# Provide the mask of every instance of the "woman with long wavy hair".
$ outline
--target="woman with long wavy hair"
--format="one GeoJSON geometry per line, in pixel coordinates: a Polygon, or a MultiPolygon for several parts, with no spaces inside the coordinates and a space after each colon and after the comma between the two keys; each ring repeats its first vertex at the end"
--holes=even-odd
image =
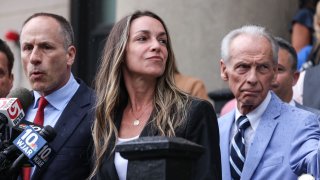
{"type": "Polygon", "coordinates": [[[209,102],[192,97],[177,88],[174,82],[174,56],[168,31],[164,23],[160,17],[149,11],[138,11],[125,17],[115,24],[110,33],[104,49],[102,60],[95,81],[97,95],[96,118],[93,129],[94,147],[95,151],[94,158],[94,166],[90,179],[126,179],[127,161],[114,151],[116,144],[144,136],[156,136],[181,137],[204,146],[206,150],[196,163],[194,174],[194,179],[221,179],[221,172],[219,142],[219,134],[216,116],[213,107],[209,102]]]}

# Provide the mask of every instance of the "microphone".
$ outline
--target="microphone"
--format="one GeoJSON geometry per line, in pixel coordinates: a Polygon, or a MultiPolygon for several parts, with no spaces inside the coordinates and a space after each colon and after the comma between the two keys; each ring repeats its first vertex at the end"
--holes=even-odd
{"type": "Polygon", "coordinates": [[[11,128],[17,125],[22,119],[25,115],[24,111],[26,111],[28,107],[32,104],[33,100],[34,99],[32,94],[28,89],[24,88],[19,88],[11,91],[7,97],[8,98],[0,98],[0,128],[1,150],[4,148],[8,147],[8,146],[10,139],[11,130],[8,128],[11,128]]]}
{"type": "Polygon", "coordinates": [[[15,158],[19,155],[21,154],[18,154],[18,149],[15,145],[11,145],[9,146],[2,151],[0,153],[0,171],[1,171],[8,168],[8,167],[11,163],[11,159],[15,158]]]}
{"type": "Polygon", "coordinates": [[[17,125],[22,119],[25,115],[24,111],[26,111],[28,107],[32,104],[33,100],[33,96],[31,92],[28,89],[24,88],[19,88],[12,91],[11,91],[7,97],[8,98],[0,98],[0,130],[4,125],[8,125],[9,127],[13,127],[17,125]]]}
{"type": "MultiPolygon", "coordinates": [[[[0,172],[1,170],[1,169],[5,169],[5,168],[8,163],[5,162],[9,161],[10,158],[11,162],[13,158],[17,158],[17,156],[21,155],[21,151],[20,154],[18,150],[20,150],[15,146],[17,145],[12,144],[12,145],[6,147],[4,150],[0,152],[0,172]]],[[[44,128],[41,126],[39,126],[31,122],[22,119],[18,125],[12,128],[12,136],[10,136],[14,139],[18,137],[27,127],[28,126],[32,127],[36,132],[40,134],[40,131],[44,128]]],[[[54,132],[49,132],[52,133],[54,136],[55,132],[54,132]]],[[[49,131],[51,131],[50,129],[49,131]]],[[[43,133],[42,131],[41,133],[43,133]]],[[[49,136],[51,136],[50,134],[49,136]]],[[[49,138],[50,140],[50,137],[49,138]]]]}
{"type": "Polygon", "coordinates": [[[56,133],[52,127],[48,125],[47,124],[38,134],[32,127],[28,126],[27,126],[25,130],[13,141],[13,144],[17,147],[23,152],[13,163],[10,169],[9,168],[9,172],[15,172],[21,167],[24,162],[23,160],[27,158],[34,164],[39,168],[43,167],[54,155],[55,153],[53,149],[48,145],[48,142],[50,142],[56,137],[56,133]]]}
{"type": "Polygon", "coordinates": [[[26,111],[29,106],[31,105],[34,100],[34,99],[33,95],[31,91],[25,88],[17,88],[11,91],[10,92],[7,96],[7,98],[18,98],[21,104],[24,111],[26,111]]]}
{"type": "Polygon", "coordinates": [[[56,137],[56,133],[51,126],[46,126],[43,128],[37,126],[30,122],[23,120],[19,124],[24,126],[18,130],[22,133],[14,140],[13,144],[9,146],[0,152],[0,180],[3,176],[5,177],[17,174],[21,167],[25,165],[30,165],[27,159],[30,159],[36,166],[40,168],[48,161],[53,157],[55,153],[51,147],[46,143],[51,141],[56,137]],[[39,141],[34,143],[34,145],[30,145],[32,148],[36,149],[33,156],[27,156],[23,153],[30,152],[25,144],[24,146],[23,143],[28,144],[22,141],[26,141],[30,144],[30,141],[35,141],[39,141]],[[27,125],[23,123],[27,123],[27,125]]]}
{"type": "Polygon", "coordinates": [[[22,119],[16,126],[12,127],[11,135],[10,138],[9,142],[11,142],[15,139],[29,126],[33,128],[37,133],[41,133],[40,132],[43,128],[43,126],[38,126],[40,125],[35,124],[32,122],[30,122],[24,119],[22,119]]]}
{"type": "MultiPolygon", "coordinates": [[[[13,132],[18,132],[19,134],[23,132],[26,128],[28,126],[32,127],[35,131],[37,131],[38,134],[43,128],[43,126],[38,126],[40,125],[35,124],[32,122],[22,119],[19,123],[20,124],[18,124],[11,129],[16,130],[13,132]]],[[[18,135],[16,136],[12,136],[14,137],[18,137],[18,135]]]]}

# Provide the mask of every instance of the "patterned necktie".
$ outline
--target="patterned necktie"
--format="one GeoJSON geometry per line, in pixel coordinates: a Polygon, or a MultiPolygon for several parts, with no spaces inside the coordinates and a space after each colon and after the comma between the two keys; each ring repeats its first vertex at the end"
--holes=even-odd
{"type": "Polygon", "coordinates": [[[231,175],[233,179],[238,180],[236,179],[240,179],[242,170],[244,165],[245,159],[245,146],[244,133],[247,127],[248,128],[250,125],[250,123],[247,117],[245,116],[240,116],[238,120],[236,122],[238,128],[236,133],[231,143],[230,162],[231,175]]]}
{"type": "MultiPolygon", "coordinates": [[[[34,124],[38,125],[43,126],[44,120],[44,110],[45,106],[49,103],[48,102],[42,95],[39,100],[38,109],[34,120],[34,124]]],[[[30,180],[31,174],[31,167],[23,167],[22,170],[23,171],[22,174],[22,180],[30,180]]]]}

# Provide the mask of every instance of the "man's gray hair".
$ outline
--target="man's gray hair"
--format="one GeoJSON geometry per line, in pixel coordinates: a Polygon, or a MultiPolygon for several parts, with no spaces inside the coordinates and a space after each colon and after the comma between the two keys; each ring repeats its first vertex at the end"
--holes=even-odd
{"type": "Polygon", "coordinates": [[[230,31],[223,39],[221,45],[221,57],[226,64],[229,61],[230,57],[230,45],[233,40],[240,35],[246,34],[256,36],[261,36],[266,38],[270,43],[272,47],[272,49],[273,61],[277,63],[278,61],[278,51],[279,47],[278,45],[271,34],[263,27],[254,25],[245,25],[240,28],[230,31]]]}

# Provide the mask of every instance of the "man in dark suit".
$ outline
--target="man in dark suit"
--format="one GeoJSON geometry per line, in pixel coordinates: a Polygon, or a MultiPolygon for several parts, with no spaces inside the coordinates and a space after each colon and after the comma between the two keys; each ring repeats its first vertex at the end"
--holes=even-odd
{"type": "MultiPolygon", "coordinates": [[[[24,70],[27,77],[33,90],[34,104],[26,111],[26,120],[33,122],[41,108],[42,104],[45,104],[42,117],[43,119],[42,126],[49,125],[53,127],[57,134],[54,140],[48,144],[56,151],[53,159],[41,168],[33,168],[32,175],[32,179],[44,179],[48,180],[67,179],[84,179],[88,177],[90,172],[90,160],[92,143],[91,128],[94,117],[93,106],[95,97],[93,90],[88,87],[84,82],[79,79],[74,78],[71,72],[71,67],[74,61],[76,50],[74,44],[74,37],[72,28],[69,22],[63,17],[58,15],[47,13],[36,13],[27,19],[24,23],[21,32],[20,42],[21,46],[21,58],[24,70]]],[[[24,169],[24,176],[29,172],[24,169]]]]}
{"type": "Polygon", "coordinates": [[[316,114],[300,109],[283,102],[270,90],[272,82],[276,80],[277,74],[278,46],[273,37],[262,27],[250,25],[232,31],[225,36],[222,42],[221,54],[222,58],[220,62],[221,68],[221,78],[227,82],[236,99],[236,107],[229,113],[219,118],[220,143],[222,168],[222,180],[240,179],[244,180],[267,179],[281,179],[292,180],[305,173],[310,173],[312,169],[313,176],[319,176],[320,170],[318,162],[319,152],[320,127],[318,122],[319,118],[316,114]]]}
{"type": "Polygon", "coordinates": [[[293,87],[297,82],[299,78],[300,73],[297,69],[297,55],[295,50],[290,43],[283,39],[279,37],[276,37],[275,39],[279,46],[278,59],[278,74],[276,79],[272,84],[272,89],[280,99],[289,104],[297,107],[317,114],[320,115],[320,111],[316,109],[314,109],[310,107],[304,106],[297,102],[293,100],[293,87]]]}

